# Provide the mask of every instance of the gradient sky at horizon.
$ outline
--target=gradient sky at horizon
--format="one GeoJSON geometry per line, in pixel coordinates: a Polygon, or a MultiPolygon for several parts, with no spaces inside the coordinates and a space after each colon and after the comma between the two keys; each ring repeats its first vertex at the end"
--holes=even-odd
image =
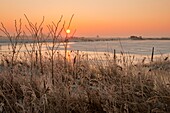
{"type": "Polygon", "coordinates": [[[90,36],[94,37],[98,35],[102,37],[126,37],[132,35],[138,35],[146,37],[170,37],[170,0],[0,0],[0,22],[4,23],[11,32],[14,27],[14,20],[22,19],[25,25],[26,21],[23,14],[27,14],[31,21],[36,22],[40,22],[43,16],[45,16],[45,25],[51,23],[51,21],[57,22],[61,15],[63,15],[65,20],[68,22],[72,14],[75,14],[71,27],[71,30],[77,29],[76,36],[90,36]]]}

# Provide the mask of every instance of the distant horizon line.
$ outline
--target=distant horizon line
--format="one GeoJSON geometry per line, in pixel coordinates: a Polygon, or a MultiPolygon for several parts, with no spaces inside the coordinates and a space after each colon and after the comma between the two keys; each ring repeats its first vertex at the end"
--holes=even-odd
{"type": "MultiPolygon", "coordinates": [[[[75,36],[77,35],[73,36],[73,37],[80,38],[130,38],[131,36],[135,36],[145,38],[170,38],[170,36],[148,36],[136,35],[122,36],[103,36],[105,35],[101,36],[100,35],[92,36],[87,36],[83,35],[85,36],[79,35],[75,36]]],[[[8,36],[2,35],[0,35],[0,37],[6,37],[8,36]]],[[[28,35],[27,34],[27,36],[28,36],[28,35]]],[[[30,34],[30,36],[31,36],[31,35],[30,34]]]]}
{"type": "MultiPolygon", "coordinates": [[[[130,38],[131,36],[135,36],[139,37],[140,35],[139,36],[135,35],[131,35],[129,36],[98,36],[100,37],[94,36],[73,36],[75,37],[79,37],[84,38],[82,37],[87,38],[130,38]]],[[[170,38],[170,36],[140,36],[143,38],[170,38]]]]}

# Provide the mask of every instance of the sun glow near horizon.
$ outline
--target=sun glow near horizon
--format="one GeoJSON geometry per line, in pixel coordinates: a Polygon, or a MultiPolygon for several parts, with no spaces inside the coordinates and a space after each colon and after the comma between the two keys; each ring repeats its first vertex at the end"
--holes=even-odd
{"type": "MultiPolygon", "coordinates": [[[[45,16],[45,20],[44,25],[45,26],[49,24],[53,21],[57,22],[61,14],[64,17],[62,22],[64,21],[68,22],[70,18],[71,14],[75,14],[73,21],[71,24],[71,28],[77,29],[76,35],[81,36],[94,36],[98,35],[103,36],[127,36],[132,35],[153,36],[170,36],[170,7],[170,0],[111,0],[105,0],[107,1],[99,0],[92,0],[94,1],[88,0],[84,1],[76,0],[73,1],[69,0],[64,1],[58,0],[48,0],[50,1],[44,0],[12,0],[14,1],[6,0],[1,0],[0,9],[0,22],[3,22],[11,32],[14,28],[14,20],[22,19],[23,23],[23,29],[26,21],[23,15],[27,14],[30,19],[36,23],[40,23],[43,16],[45,16]]],[[[2,33],[0,31],[0,36],[2,33]]]]}
{"type": "Polygon", "coordinates": [[[70,28],[69,30],[68,28],[66,31],[67,34],[70,34],[71,32],[70,28]]]}

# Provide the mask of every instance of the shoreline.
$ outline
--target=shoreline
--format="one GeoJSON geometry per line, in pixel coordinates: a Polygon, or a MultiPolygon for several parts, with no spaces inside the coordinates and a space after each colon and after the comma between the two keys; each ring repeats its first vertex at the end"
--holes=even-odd
{"type": "MultiPolygon", "coordinates": [[[[112,61],[114,61],[115,60],[121,64],[121,61],[126,60],[134,64],[141,63],[150,63],[152,62],[151,59],[151,55],[132,54],[126,53],[116,53],[115,57],[114,58],[114,53],[108,52],[102,52],[86,51],[77,51],[67,50],[67,57],[69,58],[71,55],[72,57],[71,52],[73,52],[74,55],[73,56],[78,55],[83,56],[83,59],[89,61],[97,61],[104,62],[102,63],[109,61],[107,60],[112,61]]],[[[162,60],[166,58],[170,58],[170,53],[166,53],[168,54],[164,54],[154,55],[153,58],[153,62],[158,61],[162,60]]],[[[63,58],[64,56],[64,52],[65,54],[64,50],[57,50],[56,57],[58,54],[59,53],[63,58]]],[[[0,51],[0,56],[3,55],[7,54],[6,55],[11,53],[13,51],[0,51]]],[[[19,56],[23,56],[23,55],[28,52],[26,51],[21,51],[20,53],[19,51],[19,56]]],[[[42,55],[46,56],[47,50],[42,50],[42,55]]],[[[72,59],[74,58],[71,58],[71,60],[72,59]]],[[[51,52],[50,50],[49,52],[51,52]]]]}

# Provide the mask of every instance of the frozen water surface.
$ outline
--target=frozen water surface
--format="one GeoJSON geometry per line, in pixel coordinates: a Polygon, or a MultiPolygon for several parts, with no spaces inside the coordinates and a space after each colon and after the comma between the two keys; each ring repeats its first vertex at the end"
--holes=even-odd
{"type": "MultiPolygon", "coordinates": [[[[76,51],[77,50],[81,51],[99,52],[108,52],[113,53],[114,48],[115,49],[117,54],[122,52],[131,54],[146,55],[150,55],[151,53],[152,47],[156,48],[155,49],[155,54],[169,54],[170,52],[170,40],[122,40],[120,41],[103,41],[85,42],[69,42],[68,45],[68,50],[72,50],[76,51]]],[[[0,43],[1,46],[0,51],[9,51],[9,48],[7,43],[0,43]]],[[[44,51],[51,48],[51,43],[48,43],[49,46],[47,47],[44,43],[43,47],[43,51],[44,51]]],[[[56,49],[60,50],[64,50],[63,44],[61,43],[59,48],[56,47],[56,49]]],[[[26,51],[25,47],[23,46],[22,45],[21,51],[26,51]]],[[[29,45],[31,44],[27,44],[28,49],[32,50],[31,49],[29,45]]]]}

